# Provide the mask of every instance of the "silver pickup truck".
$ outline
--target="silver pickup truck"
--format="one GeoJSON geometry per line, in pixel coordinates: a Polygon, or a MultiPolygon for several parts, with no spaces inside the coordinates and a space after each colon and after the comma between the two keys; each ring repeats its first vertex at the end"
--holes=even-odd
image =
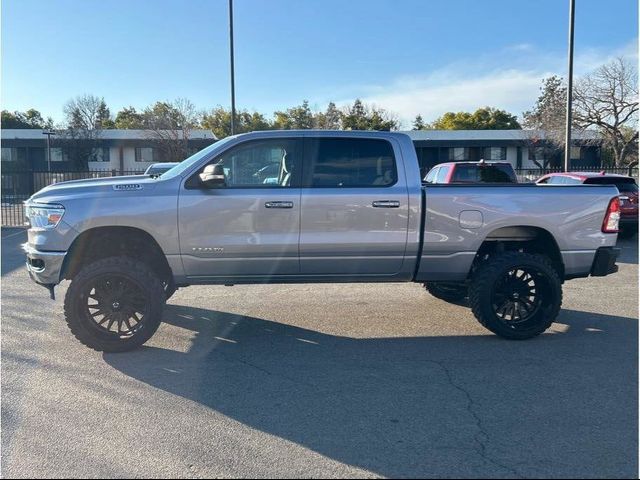
{"type": "Polygon", "coordinates": [[[30,227],[25,248],[30,277],[51,290],[65,278],[71,281],[64,300],[65,319],[74,335],[85,345],[101,351],[124,351],[141,345],[153,335],[161,322],[164,303],[178,288],[196,284],[348,282],[420,282],[433,295],[449,302],[467,298],[475,317],[490,331],[508,339],[526,339],[540,334],[552,324],[561,306],[563,281],[577,277],[602,276],[616,271],[616,243],[619,215],[618,191],[612,186],[563,186],[549,188],[533,185],[422,185],[415,148],[407,135],[387,132],[269,131],[228,137],[201,151],[157,178],[135,176],[64,182],[47,187],[33,195],[26,204],[30,227]]]}

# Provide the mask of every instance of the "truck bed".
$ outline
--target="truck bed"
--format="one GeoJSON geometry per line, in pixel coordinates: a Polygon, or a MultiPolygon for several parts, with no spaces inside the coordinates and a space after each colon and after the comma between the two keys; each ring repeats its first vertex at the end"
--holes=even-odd
{"type": "Polygon", "coordinates": [[[485,241],[499,241],[521,240],[540,234],[549,236],[555,241],[565,267],[565,276],[570,277],[588,274],[598,247],[615,246],[616,234],[602,234],[601,227],[609,202],[618,192],[616,187],[593,185],[544,186],[533,184],[513,184],[434,185],[422,186],[423,217],[420,234],[422,248],[416,274],[416,280],[464,280],[478,251],[485,241]]]}

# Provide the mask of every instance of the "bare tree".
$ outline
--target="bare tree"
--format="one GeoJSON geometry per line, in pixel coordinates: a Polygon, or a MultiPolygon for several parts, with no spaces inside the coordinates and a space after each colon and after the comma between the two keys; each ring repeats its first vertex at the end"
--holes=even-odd
{"type": "Polygon", "coordinates": [[[180,98],[172,102],[158,102],[143,112],[143,124],[145,128],[150,130],[149,137],[163,153],[166,161],[180,161],[189,156],[188,142],[192,130],[200,125],[202,116],[196,109],[193,103],[186,99],[180,98]]]}
{"type": "Polygon", "coordinates": [[[62,148],[65,156],[75,169],[83,169],[93,160],[98,153],[99,142],[102,128],[113,128],[113,122],[104,98],[88,94],[84,94],[70,100],[64,105],[65,122],[64,129],[59,130],[54,140],[54,145],[62,148]]]}
{"type": "Polygon", "coordinates": [[[76,130],[96,130],[104,128],[113,128],[110,112],[103,98],[88,94],[84,94],[76,97],[68,101],[64,107],[64,112],[66,121],[68,128],[76,130]]]}
{"type": "Polygon", "coordinates": [[[638,138],[638,72],[634,66],[622,58],[618,58],[612,62],[602,66],[593,72],[579,80],[574,91],[574,115],[576,122],[585,128],[594,127],[598,129],[606,144],[611,149],[616,166],[623,166],[627,158],[637,158],[638,138]]]}

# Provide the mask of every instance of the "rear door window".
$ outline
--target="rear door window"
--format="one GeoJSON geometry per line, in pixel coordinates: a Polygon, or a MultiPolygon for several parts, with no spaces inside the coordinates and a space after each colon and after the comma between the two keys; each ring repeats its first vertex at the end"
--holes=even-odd
{"type": "Polygon", "coordinates": [[[395,184],[398,180],[397,175],[396,162],[391,144],[387,140],[377,139],[355,138],[310,138],[305,145],[305,156],[310,159],[310,167],[305,175],[307,177],[305,184],[312,187],[327,188],[372,187],[387,187],[395,184]]]}

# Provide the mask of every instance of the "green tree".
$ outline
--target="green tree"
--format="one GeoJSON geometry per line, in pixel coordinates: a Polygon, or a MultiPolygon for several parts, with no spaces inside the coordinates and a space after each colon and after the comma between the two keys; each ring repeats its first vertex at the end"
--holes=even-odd
{"type": "Polygon", "coordinates": [[[330,102],[324,112],[320,112],[316,114],[314,123],[316,128],[327,130],[340,130],[342,126],[342,113],[336,106],[334,102],[330,102]]]}
{"type": "Polygon", "coordinates": [[[383,109],[368,106],[363,103],[360,99],[356,99],[351,107],[347,107],[343,113],[342,128],[346,130],[376,130],[385,131],[396,130],[398,127],[398,122],[390,113],[383,109]]]}
{"type": "Polygon", "coordinates": [[[13,113],[6,110],[1,111],[1,119],[0,121],[3,129],[48,129],[53,128],[53,120],[49,116],[45,121],[40,112],[34,109],[30,109],[25,112],[15,111],[13,113]]]}
{"type": "MultiPolygon", "coordinates": [[[[231,135],[231,111],[221,106],[218,106],[203,116],[202,125],[203,127],[212,131],[217,138],[221,139],[231,135]]],[[[254,131],[270,130],[272,127],[271,123],[259,112],[250,112],[246,110],[236,111],[235,128],[235,133],[244,133],[254,131]]]]}
{"type": "Polygon", "coordinates": [[[285,111],[276,111],[274,114],[275,119],[273,124],[275,129],[310,129],[314,127],[314,116],[310,108],[307,100],[304,100],[302,104],[288,109],[285,111]]]}
{"type": "Polygon", "coordinates": [[[510,129],[520,129],[522,128],[517,120],[517,117],[505,111],[489,107],[478,108],[474,113],[466,112],[448,112],[443,115],[430,124],[430,128],[434,129],[449,130],[487,130],[510,129]]]}
{"type": "Polygon", "coordinates": [[[563,131],[565,126],[566,104],[567,89],[562,78],[555,75],[544,79],[540,88],[540,94],[532,110],[523,112],[523,126],[528,129],[538,129],[550,131],[552,130],[563,131]]]}
{"type": "Polygon", "coordinates": [[[126,107],[119,111],[116,115],[114,124],[117,129],[144,129],[144,118],[142,113],[137,112],[134,107],[131,106],[127,108],[126,107]]]}
{"type": "Polygon", "coordinates": [[[427,126],[424,122],[422,117],[419,113],[415,118],[413,123],[412,130],[422,130],[426,128],[427,126]]]}
{"type": "Polygon", "coordinates": [[[546,168],[551,164],[559,161],[565,145],[565,129],[567,89],[562,78],[557,76],[553,76],[543,79],[540,89],[540,94],[532,110],[523,112],[523,126],[529,130],[528,137],[528,145],[530,153],[534,148],[540,152],[543,159],[542,163],[538,160],[533,160],[536,165],[541,168],[546,168]]]}

